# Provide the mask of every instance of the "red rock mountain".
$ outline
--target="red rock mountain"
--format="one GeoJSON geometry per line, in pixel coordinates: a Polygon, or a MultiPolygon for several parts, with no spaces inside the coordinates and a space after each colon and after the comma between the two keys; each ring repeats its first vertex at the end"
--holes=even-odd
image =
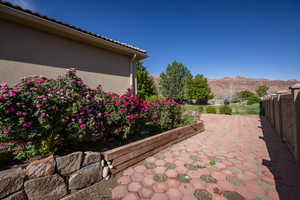
{"type": "MultiPolygon", "coordinates": [[[[281,80],[272,80],[260,78],[249,78],[238,76],[237,76],[233,78],[229,77],[226,77],[218,79],[208,79],[208,82],[210,87],[216,98],[222,98],[231,94],[233,94],[242,90],[249,90],[253,92],[261,85],[266,85],[270,87],[270,88],[268,92],[271,93],[282,90],[286,90],[291,86],[297,83],[299,83],[299,81],[295,80],[289,80],[285,81],[281,80]]],[[[152,76],[157,86],[159,83],[160,78],[158,75],[154,75],[152,76]]]]}

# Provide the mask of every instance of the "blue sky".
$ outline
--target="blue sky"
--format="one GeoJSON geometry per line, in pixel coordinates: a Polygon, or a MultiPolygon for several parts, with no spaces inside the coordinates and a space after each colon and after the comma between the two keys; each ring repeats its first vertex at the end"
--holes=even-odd
{"type": "Polygon", "coordinates": [[[174,0],[99,0],[63,0],[9,0],[13,3],[59,20],[82,28],[147,50],[150,57],[143,61],[152,74],[159,74],[174,60],[181,62],[187,66],[194,75],[200,73],[210,78],[231,77],[238,75],[249,77],[286,80],[291,79],[300,79],[300,0],[184,0],[180,1],[174,0]]]}

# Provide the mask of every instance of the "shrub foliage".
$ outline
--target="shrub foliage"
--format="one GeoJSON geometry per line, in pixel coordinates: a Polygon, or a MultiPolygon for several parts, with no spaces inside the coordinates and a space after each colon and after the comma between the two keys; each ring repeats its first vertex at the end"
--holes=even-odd
{"type": "Polygon", "coordinates": [[[263,97],[263,96],[267,95],[267,91],[269,90],[269,87],[265,85],[263,85],[259,86],[256,90],[256,92],[259,97],[263,97]]]}
{"type": "Polygon", "coordinates": [[[247,101],[247,105],[251,105],[256,103],[260,103],[261,101],[262,100],[258,97],[254,96],[250,97],[249,97],[247,101]]]}
{"type": "Polygon", "coordinates": [[[88,88],[76,74],[75,69],[68,69],[66,74],[55,79],[52,79],[37,75],[22,78],[14,87],[10,87],[5,83],[1,83],[0,88],[0,150],[3,149],[15,152],[17,158],[28,158],[37,155],[42,155],[52,153],[63,147],[66,143],[76,143],[87,140],[95,136],[105,139],[113,137],[121,139],[125,139],[148,127],[153,127],[157,130],[167,130],[177,127],[180,123],[180,106],[172,99],[168,97],[150,102],[145,102],[136,95],[131,95],[130,91],[122,95],[104,92],[100,85],[95,89],[88,88]]]}
{"type": "Polygon", "coordinates": [[[219,109],[220,113],[221,114],[231,115],[232,113],[232,108],[228,105],[223,105],[222,107],[221,105],[219,109]]]}
{"type": "Polygon", "coordinates": [[[207,113],[217,114],[216,113],[216,107],[212,106],[208,106],[206,109],[207,113]]]}

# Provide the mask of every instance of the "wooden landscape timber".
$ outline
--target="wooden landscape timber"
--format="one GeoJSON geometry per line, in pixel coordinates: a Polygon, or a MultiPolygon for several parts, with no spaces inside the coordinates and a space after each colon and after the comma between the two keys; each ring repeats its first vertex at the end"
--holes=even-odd
{"type": "Polygon", "coordinates": [[[135,164],[140,161],[170,146],[190,137],[194,135],[204,131],[204,126],[203,121],[200,121],[195,124],[170,130],[160,134],[146,138],[142,140],[129,144],[110,150],[106,151],[102,153],[104,160],[112,162],[113,168],[111,169],[111,173],[114,174],[130,166],[135,164]]]}

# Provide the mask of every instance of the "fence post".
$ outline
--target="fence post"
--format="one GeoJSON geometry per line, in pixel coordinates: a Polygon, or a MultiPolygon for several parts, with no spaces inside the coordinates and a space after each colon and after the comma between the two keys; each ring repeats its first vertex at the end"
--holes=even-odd
{"type": "Polygon", "coordinates": [[[275,113],[276,111],[275,106],[275,102],[277,98],[277,95],[275,94],[271,94],[271,107],[272,111],[271,116],[271,123],[274,129],[275,129],[275,113]]]}
{"type": "Polygon", "coordinates": [[[289,94],[289,91],[285,90],[281,91],[279,91],[275,94],[279,95],[277,97],[277,99],[278,108],[277,113],[278,118],[277,121],[278,119],[277,130],[279,135],[282,142],[284,142],[283,133],[283,127],[282,122],[283,124],[282,107],[282,96],[285,95],[289,94]]]}
{"type": "Polygon", "coordinates": [[[296,137],[295,146],[295,158],[298,163],[300,163],[300,83],[298,83],[290,87],[292,95],[293,95],[293,111],[295,112],[294,114],[295,118],[291,120],[294,120],[294,133],[296,137]]]}
{"type": "Polygon", "coordinates": [[[266,99],[267,103],[266,101],[267,111],[267,118],[270,123],[271,121],[271,117],[270,119],[271,113],[271,105],[270,107],[271,103],[271,97],[269,94],[266,99]]]}

